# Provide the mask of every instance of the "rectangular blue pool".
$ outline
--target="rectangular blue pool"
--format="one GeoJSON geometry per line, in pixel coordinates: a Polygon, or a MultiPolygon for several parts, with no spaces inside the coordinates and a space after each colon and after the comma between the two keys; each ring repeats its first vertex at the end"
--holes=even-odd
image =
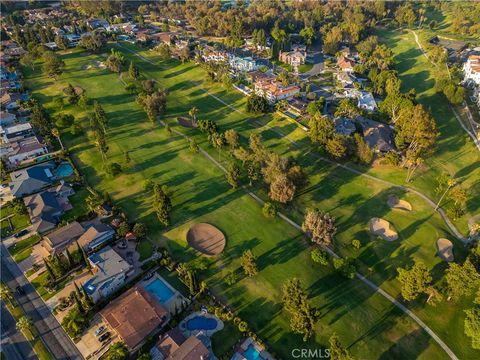
{"type": "Polygon", "coordinates": [[[165,304],[174,294],[174,293],[167,284],[159,278],[157,278],[154,280],[146,286],[145,285],[145,290],[147,291],[156,297],[161,304],[165,304]]]}
{"type": "Polygon", "coordinates": [[[258,360],[262,359],[259,352],[255,347],[253,344],[250,344],[247,349],[243,354],[244,357],[248,360],[258,360]]]}

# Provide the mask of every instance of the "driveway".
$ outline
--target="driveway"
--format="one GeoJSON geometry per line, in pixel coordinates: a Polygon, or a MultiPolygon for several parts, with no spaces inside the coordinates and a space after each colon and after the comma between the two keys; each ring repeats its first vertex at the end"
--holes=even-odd
{"type": "Polygon", "coordinates": [[[32,249],[32,254],[26,259],[18,264],[18,266],[22,272],[25,272],[33,267],[34,264],[38,264],[39,268],[37,272],[44,267],[44,264],[43,259],[49,256],[50,255],[48,251],[40,244],[42,243],[37,243],[39,244],[34,245],[32,249]]]}
{"type": "Polygon", "coordinates": [[[324,70],[324,63],[323,54],[318,50],[313,50],[308,53],[306,61],[308,63],[312,63],[313,67],[308,71],[299,75],[303,80],[307,79],[312,76],[318,75],[320,73],[324,70]]]}
{"type": "Polygon", "coordinates": [[[89,326],[87,330],[85,330],[80,339],[76,345],[79,350],[83,356],[85,358],[89,357],[89,359],[97,359],[106,352],[110,344],[112,344],[117,340],[118,336],[114,331],[110,329],[104,324],[102,319],[100,315],[96,314],[91,321],[89,326]],[[95,331],[101,326],[105,326],[110,334],[110,339],[102,344],[95,335],[95,331]]]}

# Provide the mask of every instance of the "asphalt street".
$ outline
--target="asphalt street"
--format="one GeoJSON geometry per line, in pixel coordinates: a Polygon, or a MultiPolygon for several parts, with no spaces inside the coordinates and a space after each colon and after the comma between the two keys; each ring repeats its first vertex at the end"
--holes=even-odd
{"type": "Polygon", "coordinates": [[[83,359],[81,354],[55,318],[50,312],[48,308],[32,286],[27,280],[14,261],[13,261],[3,243],[0,248],[1,256],[1,278],[14,292],[14,297],[23,309],[27,316],[31,319],[43,341],[54,357],[58,360],[79,360],[83,359]],[[19,285],[24,290],[24,294],[21,294],[16,290],[19,285]]]}
{"type": "Polygon", "coordinates": [[[29,342],[20,331],[16,329],[16,322],[6,307],[3,301],[1,301],[0,326],[1,333],[0,334],[1,338],[0,342],[1,350],[5,355],[6,359],[11,360],[38,360],[38,358],[35,354],[29,342]]]}

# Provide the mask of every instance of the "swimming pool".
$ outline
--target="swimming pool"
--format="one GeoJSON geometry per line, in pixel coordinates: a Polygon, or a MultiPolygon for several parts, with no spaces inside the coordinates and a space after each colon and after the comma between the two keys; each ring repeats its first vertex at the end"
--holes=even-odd
{"type": "Polygon", "coordinates": [[[243,354],[244,357],[248,360],[257,360],[262,359],[259,352],[255,347],[253,344],[250,344],[247,349],[243,354]]]}
{"type": "Polygon", "coordinates": [[[145,290],[154,295],[158,300],[161,304],[165,304],[174,294],[174,293],[167,284],[159,278],[157,278],[154,280],[145,287],[145,290]]]}
{"type": "Polygon", "coordinates": [[[72,175],[74,171],[71,165],[67,162],[62,162],[55,170],[56,176],[59,177],[67,177],[72,175]]]}
{"type": "Polygon", "coordinates": [[[197,316],[192,318],[187,321],[186,326],[188,330],[213,330],[217,328],[217,321],[214,319],[201,316],[197,316]]]}

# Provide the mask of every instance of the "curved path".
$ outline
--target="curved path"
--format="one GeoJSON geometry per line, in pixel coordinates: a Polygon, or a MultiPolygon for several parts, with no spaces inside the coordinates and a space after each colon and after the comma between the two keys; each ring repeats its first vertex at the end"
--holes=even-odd
{"type": "MultiPolygon", "coordinates": [[[[464,124],[464,123],[454,108],[450,104],[450,108],[460,125],[464,130],[472,139],[478,150],[480,151],[480,141],[464,124]]],[[[418,36],[416,32],[412,30],[414,37],[419,49],[429,62],[436,67],[438,67],[438,65],[431,61],[420,42],[418,36]]],[[[463,106],[467,107],[467,113],[468,119],[472,127],[474,127],[472,123],[473,119],[468,107],[464,102],[463,106]]],[[[448,62],[446,65],[449,78],[451,78],[450,72],[448,68],[448,62]]]]}
{"type": "MultiPolygon", "coordinates": [[[[458,360],[458,358],[443,340],[417,316],[396,299],[356,271],[356,277],[376,292],[380,294],[414,321],[437,342],[440,347],[445,351],[452,360],[458,360]]],[[[349,170],[377,181],[380,181],[386,184],[404,189],[406,191],[414,192],[426,200],[431,205],[435,207],[435,203],[423,194],[415,190],[400,186],[382,179],[377,178],[367,174],[362,173],[357,170],[342,164],[336,163],[326,158],[325,160],[349,170]]],[[[199,146],[200,153],[206,157],[211,162],[224,172],[227,172],[226,168],[199,146]]],[[[279,217],[290,225],[303,233],[302,227],[294,221],[282,213],[278,213],[279,217]]],[[[235,111],[244,114],[243,112],[214,95],[208,92],[208,90],[202,88],[203,91],[223,104],[235,111]]],[[[251,191],[244,187],[245,192],[262,205],[265,204],[263,200],[251,191]]],[[[442,214],[449,227],[453,228],[462,240],[461,234],[456,229],[440,208],[438,213],[442,214]]],[[[176,134],[188,140],[190,137],[175,129],[170,129],[176,134]]],[[[123,48],[135,54],[140,58],[153,65],[154,63],[138,54],[132,50],[123,48]]],[[[334,251],[329,248],[325,247],[325,250],[332,256],[337,258],[339,257],[334,251]]],[[[280,133],[282,137],[284,137],[293,144],[299,145],[295,141],[280,133]]],[[[164,127],[166,122],[159,121],[164,127]]],[[[268,127],[274,131],[275,129],[268,127]]],[[[193,83],[198,84],[192,81],[193,83]]]]}

